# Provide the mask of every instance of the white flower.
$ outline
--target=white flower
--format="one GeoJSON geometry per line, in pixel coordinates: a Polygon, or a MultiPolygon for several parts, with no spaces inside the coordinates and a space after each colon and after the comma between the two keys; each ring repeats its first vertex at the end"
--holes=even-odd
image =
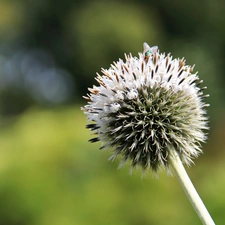
{"type": "Polygon", "coordinates": [[[168,167],[169,163],[168,158],[171,147],[175,149],[184,163],[190,164],[193,158],[197,157],[201,151],[200,143],[205,141],[206,137],[203,130],[208,129],[207,122],[206,112],[204,108],[208,105],[203,102],[203,98],[207,96],[201,92],[205,89],[198,86],[203,82],[198,78],[197,73],[193,73],[193,68],[185,64],[185,59],[174,59],[168,54],[160,54],[157,46],[151,48],[144,42],[144,53],[139,53],[139,57],[134,57],[130,54],[125,56],[126,61],[121,60],[114,62],[108,70],[102,68],[102,75],[98,74],[96,79],[100,85],[89,89],[90,93],[86,98],[89,102],[86,106],[82,108],[89,120],[93,122],[87,125],[90,130],[94,131],[97,137],[90,140],[91,142],[102,141],[102,148],[112,147],[114,151],[111,159],[115,159],[118,154],[123,157],[122,163],[131,160],[133,166],[139,165],[144,169],[153,169],[155,172],[161,166],[168,167]]]}

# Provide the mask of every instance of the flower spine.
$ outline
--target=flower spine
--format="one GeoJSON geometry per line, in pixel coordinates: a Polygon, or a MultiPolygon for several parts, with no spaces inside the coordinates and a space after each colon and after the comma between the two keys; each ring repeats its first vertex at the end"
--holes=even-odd
{"type": "Polygon", "coordinates": [[[157,172],[158,168],[163,167],[169,168],[169,157],[171,153],[171,149],[174,149],[184,163],[189,164],[202,152],[201,147],[201,142],[205,142],[206,136],[203,130],[208,129],[205,107],[209,105],[203,102],[204,96],[203,91],[206,87],[199,87],[202,82],[197,75],[197,73],[193,73],[193,67],[186,65],[184,58],[180,59],[173,59],[170,54],[161,54],[156,46],[151,48],[147,43],[144,43],[144,49],[143,53],[139,53],[139,57],[134,57],[130,54],[125,56],[125,61],[121,60],[114,62],[109,69],[101,69],[102,74],[97,74],[97,78],[98,86],[89,87],[90,94],[83,98],[88,99],[88,104],[82,108],[83,112],[88,116],[89,123],[86,127],[98,136],[93,138],[89,142],[102,141],[101,149],[113,148],[113,153],[110,159],[114,159],[118,156],[122,156],[121,165],[130,160],[132,167],[139,166],[144,170],[152,169],[157,172]]]}

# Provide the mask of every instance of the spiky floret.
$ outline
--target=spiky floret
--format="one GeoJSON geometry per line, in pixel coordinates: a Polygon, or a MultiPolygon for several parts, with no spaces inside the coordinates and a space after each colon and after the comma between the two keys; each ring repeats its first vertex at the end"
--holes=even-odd
{"type": "Polygon", "coordinates": [[[131,160],[133,168],[138,165],[145,170],[151,169],[156,172],[160,166],[169,168],[169,157],[171,149],[175,149],[184,163],[189,164],[201,153],[201,142],[205,141],[206,137],[204,130],[208,128],[205,107],[209,106],[203,102],[203,98],[207,96],[202,94],[203,88],[198,87],[203,81],[198,78],[197,73],[193,73],[193,68],[185,64],[185,59],[173,59],[171,55],[160,54],[156,46],[151,48],[144,42],[144,53],[139,53],[139,57],[134,57],[130,54],[125,56],[126,61],[121,60],[114,62],[108,70],[102,68],[102,75],[97,74],[96,79],[99,85],[89,89],[90,93],[86,98],[89,102],[86,106],[82,108],[91,123],[86,126],[98,136],[89,141],[91,142],[102,141],[101,149],[112,147],[113,153],[111,159],[115,159],[118,154],[122,156],[121,164],[124,164],[127,160],[131,160]]]}

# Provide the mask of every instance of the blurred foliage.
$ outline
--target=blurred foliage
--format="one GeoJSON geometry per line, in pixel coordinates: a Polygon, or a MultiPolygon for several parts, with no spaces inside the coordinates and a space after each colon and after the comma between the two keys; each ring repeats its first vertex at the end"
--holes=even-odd
{"type": "MultiPolygon", "coordinates": [[[[90,138],[89,132],[84,129],[85,119],[82,112],[77,107],[52,110],[39,110],[34,108],[24,114],[10,125],[4,125],[0,133],[0,141],[1,145],[0,160],[0,224],[9,225],[27,224],[41,225],[56,224],[54,225],[69,224],[87,225],[92,224],[119,224],[123,225],[150,224],[165,225],[169,223],[174,225],[179,224],[187,225],[192,224],[201,224],[178,182],[175,178],[167,175],[165,171],[159,172],[159,180],[148,173],[142,180],[141,175],[137,170],[131,177],[129,173],[129,166],[117,171],[118,161],[108,162],[109,152],[96,151],[100,144],[91,144],[86,141],[90,138]]],[[[225,177],[224,163],[219,154],[215,163],[205,155],[202,155],[198,161],[198,166],[194,166],[188,170],[193,181],[217,224],[222,224],[224,220],[223,213],[225,206],[225,198],[222,193],[225,187],[224,181],[225,177]],[[209,168],[211,164],[215,166],[209,168]]],[[[206,153],[213,150],[205,149],[206,153]]]]}
{"type": "Polygon", "coordinates": [[[162,52],[171,52],[175,57],[186,58],[188,64],[196,64],[196,71],[199,71],[200,78],[204,80],[204,84],[209,87],[211,97],[208,102],[212,104],[210,111],[212,121],[219,116],[222,117],[225,106],[223,85],[225,81],[223,73],[225,69],[225,35],[223,10],[225,6],[225,2],[218,0],[213,1],[209,0],[199,1],[167,1],[163,0],[155,1],[94,1],[71,1],[49,0],[45,1],[25,0],[1,0],[0,5],[0,29],[1,33],[0,42],[0,96],[1,102],[0,113],[5,114],[17,114],[22,112],[33,105],[49,106],[77,102],[81,101],[81,96],[85,94],[88,86],[93,86],[95,72],[99,72],[101,67],[108,68],[112,62],[124,57],[124,52],[136,55],[142,50],[142,44],[145,40],[151,45],[158,45],[162,52]],[[30,54],[38,51],[43,55],[47,66],[51,65],[51,74],[43,68],[43,64],[30,54]],[[26,79],[33,76],[38,77],[35,81],[38,87],[34,88],[24,85],[26,79]],[[24,69],[24,61],[23,54],[27,57],[34,58],[29,68],[29,73],[24,69]],[[69,93],[65,94],[64,84],[68,86],[69,93]],[[10,77],[9,81],[4,77],[10,77]],[[18,79],[24,81],[19,83],[18,79]],[[62,91],[62,98],[59,97],[62,91]],[[16,103],[17,107],[13,107],[16,103]]]}
{"type": "MultiPolygon", "coordinates": [[[[69,27],[72,28],[72,38],[77,40],[79,44],[78,49],[78,55],[81,56],[79,60],[81,61],[82,65],[87,65],[89,66],[84,66],[85,74],[94,76],[93,71],[99,71],[99,66],[108,67],[112,59],[117,60],[118,58],[119,52],[126,52],[127,48],[134,54],[137,55],[137,50],[142,48],[143,38],[146,38],[151,43],[158,39],[160,41],[160,26],[156,25],[160,22],[154,22],[155,18],[157,21],[157,15],[151,9],[149,12],[141,5],[138,9],[136,5],[131,3],[128,8],[127,3],[115,2],[95,2],[93,1],[85,6],[78,12],[71,13],[72,17],[71,16],[69,27]]],[[[122,58],[124,56],[120,54],[122,58]]]]}
{"type": "Polygon", "coordinates": [[[153,224],[201,224],[176,179],[166,175],[165,170],[159,174],[160,179],[153,179],[149,173],[143,180],[138,172],[130,177],[127,166],[122,170],[117,170],[117,163],[106,162],[110,153],[97,151],[99,145],[87,143],[90,135],[85,129],[85,118],[79,108],[68,105],[82,103],[81,96],[86,94],[87,88],[94,84],[95,72],[100,72],[101,67],[108,68],[112,62],[124,57],[124,52],[136,55],[142,50],[142,44],[145,40],[151,46],[158,45],[161,52],[171,52],[174,57],[185,57],[188,65],[197,64],[195,69],[208,88],[205,92],[210,94],[209,103],[210,128],[209,141],[204,147],[204,154],[196,161],[198,165],[187,170],[217,224],[224,224],[225,199],[223,192],[225,185],[224,155],[225,143],[225,100],[224,77],[225,65],[225,19],[224,15],[225,1],[216,0],[184,1],[168,1],[164,0],[150,1],[143,0],[123,1],[92,1],[48,0],[44,1],[30,0],[0,0],[0,141],[1,145],[0,156],[0,225],[62,225],[115,224],[120,225],[153,224]]]}

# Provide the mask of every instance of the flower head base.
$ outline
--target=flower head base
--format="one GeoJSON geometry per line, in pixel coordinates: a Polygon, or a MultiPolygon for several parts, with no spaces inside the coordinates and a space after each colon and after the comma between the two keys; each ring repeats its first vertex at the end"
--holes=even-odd
{"type": "Polygon", "coordinates": [[[122,156],[121,164],[124,164],[127,160],[131,161],[133,167],[139,165],[145,170],[151,169],[156,172],[160,166],[169,168],[169,157],[171,149],[175,149],[184,163],[189,164],[201,153],[200,145],[206,138],[203,130],[208,128],[206,113],[204,109],[207,105],[202,100],[207,95],[203,95],[202,90],[199,86],[202,82],[193,71],[193,67],[187,66],[184,59],[172,59],[171,55],[160,54],[157,47],[151,48],[144,42],[144,53],[139,53],[139,57],[134,57],[130,54],[125,56],[126,62],[120,59],[112,65],[108,70],[102,69],[103,76],[98,74],[96,79],[99,85],[89,89],[90,93],[86,98],[89,102],[86,106],[82,108],[91,123],[86,126],[98,136],[90,140],[90,142],[102,141],[101,149],[112,147],[113,153],[110,159],[115,159],[118,155],[122,156]]]}

